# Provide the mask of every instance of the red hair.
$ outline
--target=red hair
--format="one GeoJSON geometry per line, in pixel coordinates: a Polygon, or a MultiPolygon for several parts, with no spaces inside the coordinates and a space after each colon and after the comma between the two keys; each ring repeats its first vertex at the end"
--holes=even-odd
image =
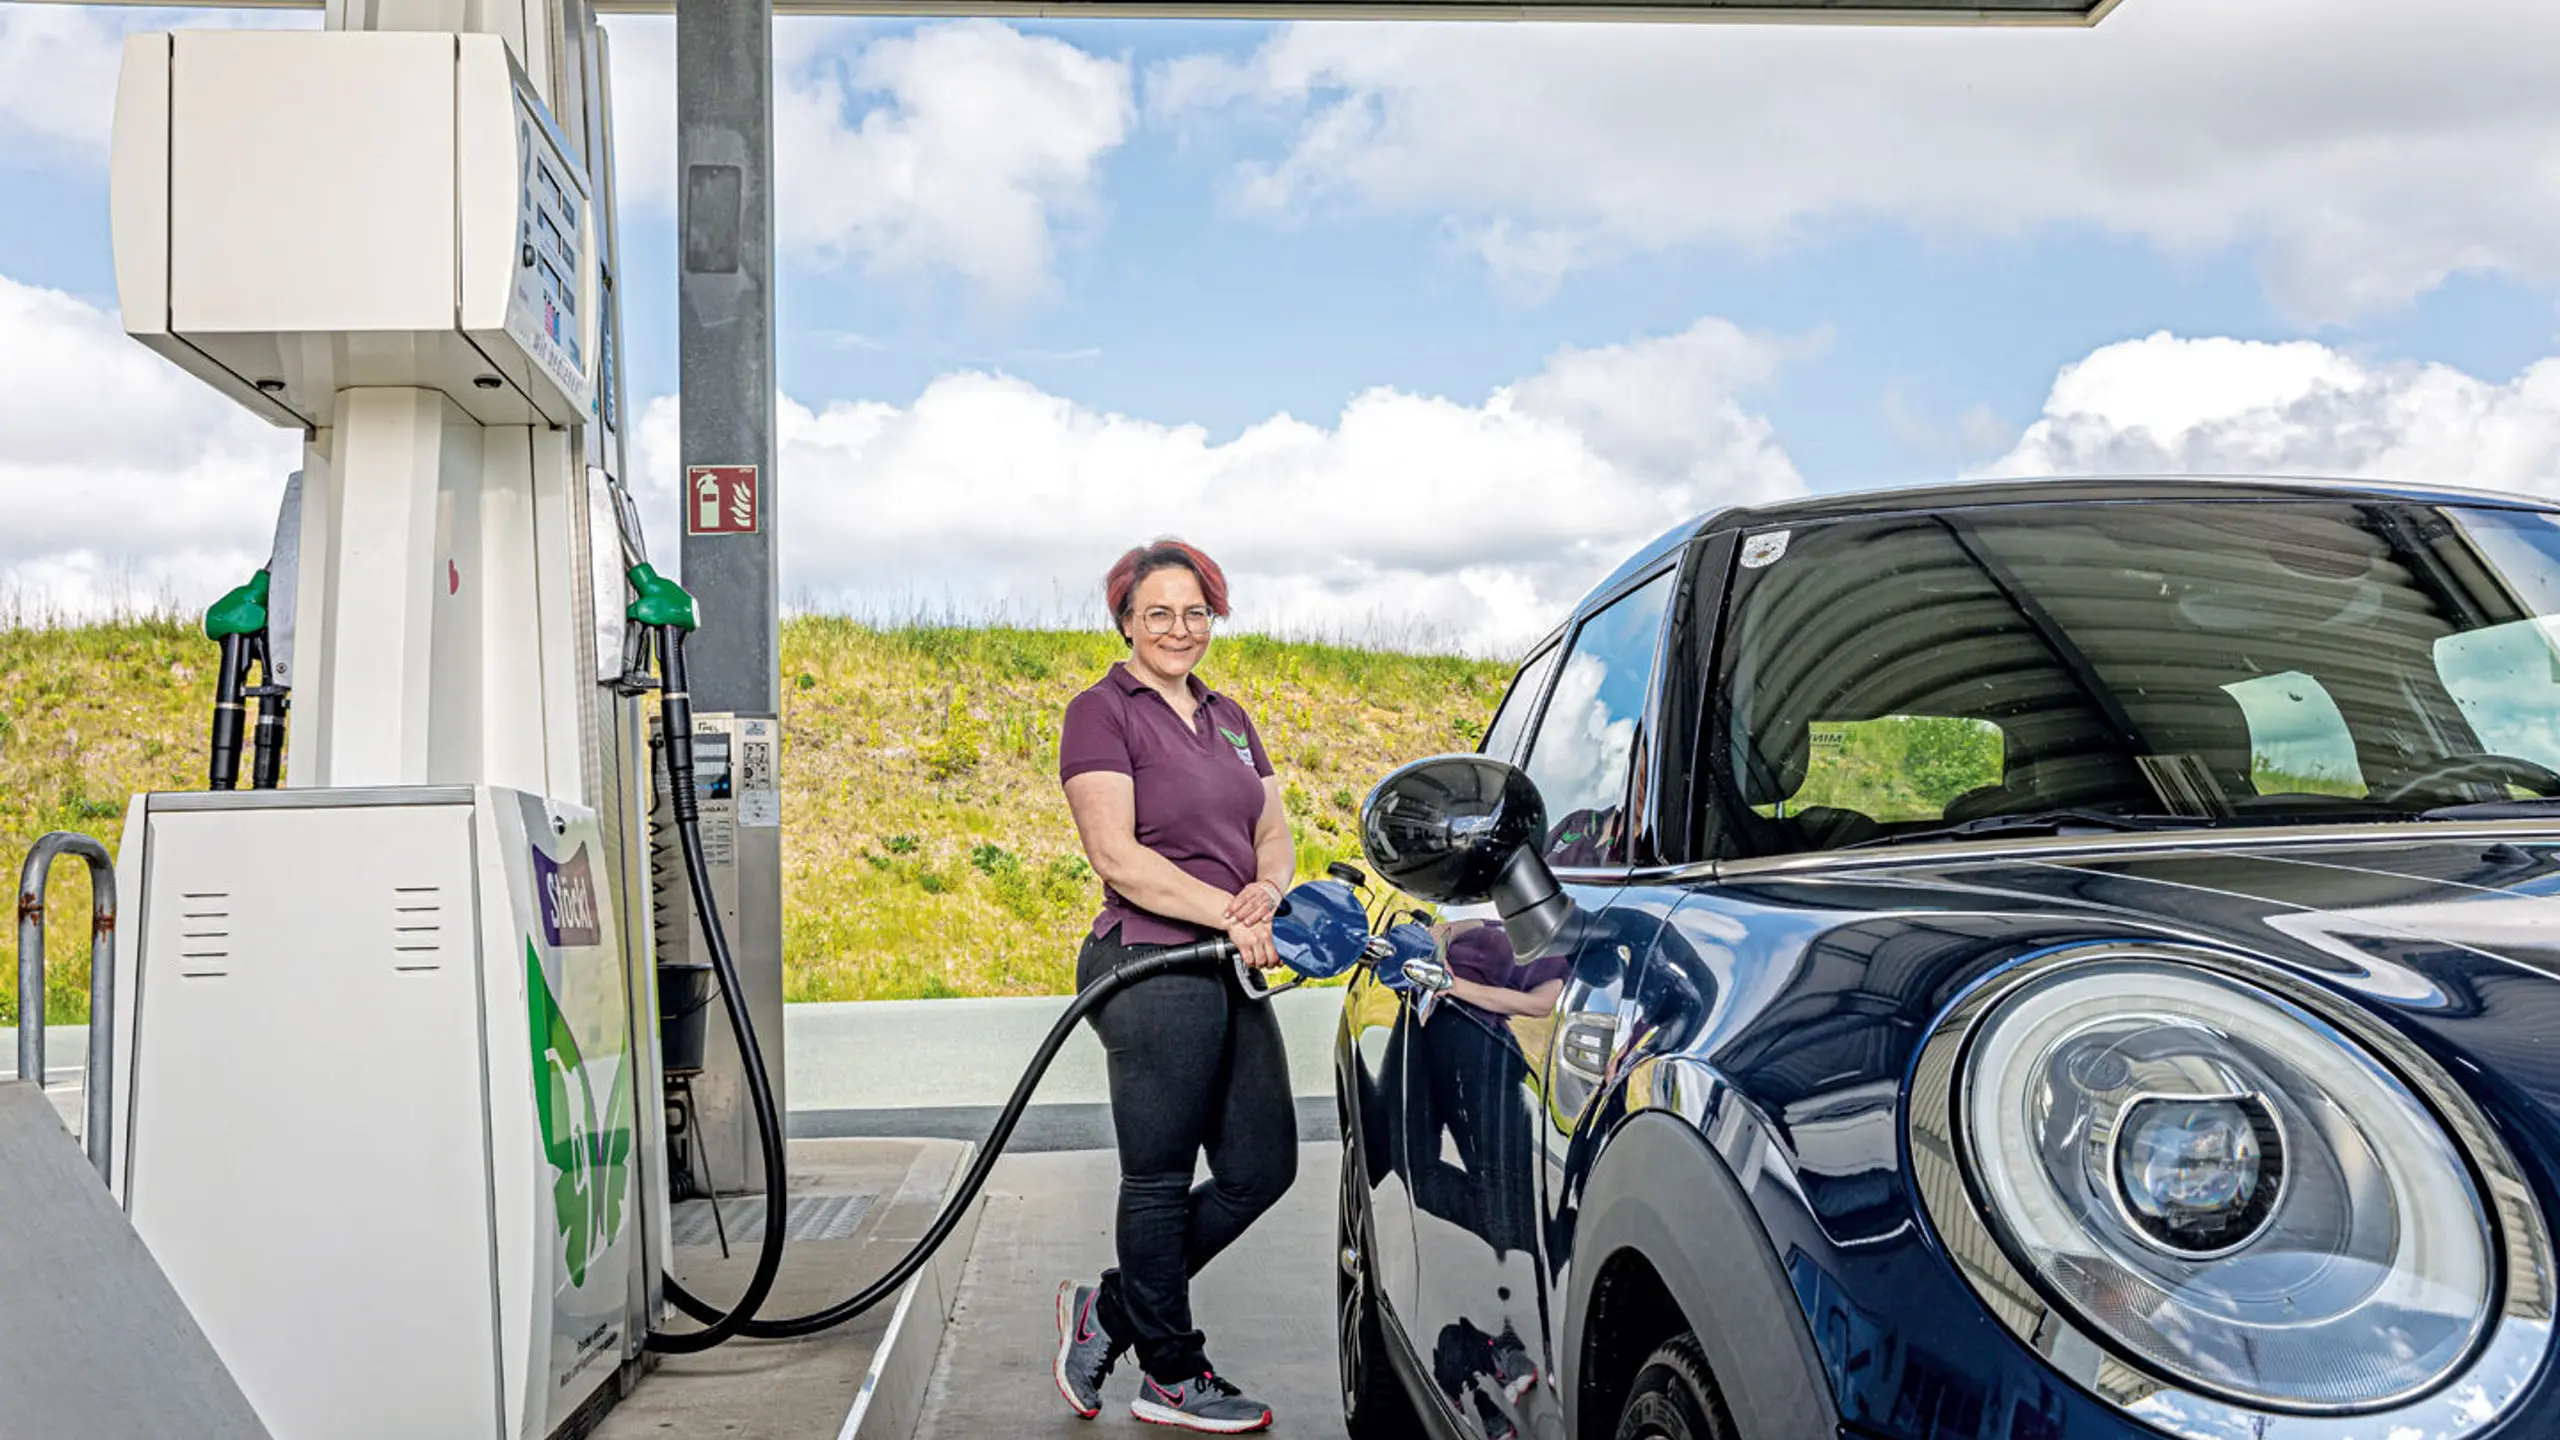
{"type": "Polygon", "coordinates": [[[1126,637],[1136,586],[1150,574],[1177,566],[1191,571],[1199,583],[1206,606],[1220,620],[1230,616],[1227,583],[1221,568],[1201,550],[1181,540],[1165,537],[1127,551],[1110,569],[1105,582],[1107,602],[1116,625],[1126,637]]]}

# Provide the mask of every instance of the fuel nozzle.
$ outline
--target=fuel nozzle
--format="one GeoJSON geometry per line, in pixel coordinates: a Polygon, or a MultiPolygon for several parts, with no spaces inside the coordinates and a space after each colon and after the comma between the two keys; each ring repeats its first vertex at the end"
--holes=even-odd
{"type": "Polygon", "coordinates": [[[211,738],[209,785],[214,790],[236,789],[245,727],[245,698],[249,691],[248,676],[252,663],[260,663],[269,619],[270,574],[262,568],[245,583],[222,596],[206,613],[203,626],[206,637],[220,647],[211,738]]]}
{"type": "Polygon", "coordinates": [[[626,574],[635,596],[626,609],[626,619],[648,628],[659,654],[662,738],[666,748],[671,794],[678,822],[695,820],[697,811],[690,703],[683,650],[684,638],[699,626],[699,604],[689,592],[644,561],[632,565],[626,574]]]}

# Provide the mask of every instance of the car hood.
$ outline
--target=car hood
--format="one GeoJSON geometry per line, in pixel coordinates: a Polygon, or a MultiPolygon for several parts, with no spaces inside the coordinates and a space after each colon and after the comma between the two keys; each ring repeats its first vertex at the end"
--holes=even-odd
{"type": "Polygon", "coordinates": [[[1890,865],[1867,873],[1866,880],[1927,908],[2038,913],[2094,932],[2176,939],[2251,952],[2276,961],[2389,1017],[2460,1068],[2510,1085],[2545,1115],[2560,1113],[2560,831],[2419,834],[2398,827],[2332,842],[2237,844],[2226,833],[2188,845],[2093,846],[2071,852],[1890,865]]]}

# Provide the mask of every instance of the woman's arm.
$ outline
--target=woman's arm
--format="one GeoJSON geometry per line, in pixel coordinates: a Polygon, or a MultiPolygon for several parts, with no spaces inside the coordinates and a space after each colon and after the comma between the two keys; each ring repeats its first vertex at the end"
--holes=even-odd
{"type": "Polygon", "coordinates": [[[1275,913],[1295,874],[1294,842],[1286,811],[1282,784],[1276,777],[1266,776],[1263,781],[1266,800],[1257,818],[1253,838],[1257,876],[1229,902],[1226,912],[1227,921],[1266,921],[1275,913]]]}
{"type": "Polygon", "coordinates": [[[1293,836],[1287,813],[1282,782],[1275,776],[1264,777],[1265,802],[1257,822],[1254,838],[1258,878],[1277,885],[1284,893],[1295,875],[1295,854],[1293,836]]]}
{"type": "Polygon", "coordinates": [[[1091,771],[1065,780],[1064,789],[1088,861],[1105,882],[1135,906],[1157,915],[1223,930],[1235,923],[1226,915],[1232,897],[1217,887],[1193,877],[1136,839],[1133,782],[1128,775],[1110,771],[1091,771]]]}

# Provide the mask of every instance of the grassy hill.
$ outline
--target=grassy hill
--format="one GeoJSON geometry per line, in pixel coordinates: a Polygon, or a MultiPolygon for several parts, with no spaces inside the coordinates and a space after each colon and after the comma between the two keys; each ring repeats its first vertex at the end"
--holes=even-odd
{"type": "MultiPolygon", "coordinates": [[[[783,632],[786,993],[793,1001],[1062,992],[1071,988],[1074,946],[1099,899],[1054,778],[1058,719],[1067,700],[1124,652],[1116,638],[1098,634],[928,627],[880,629],[824,617],[788,621],[783,632]]],[[[202,788],[212,650],[188,622],[150,621],[88,628],[0,630],[0,859],[11,876],[35,837],[51,829],[80,829],[116,846],[126,797],[137,790],[202,788]]],[[[1356,853],[1355,806],[1373,780],[1404,759],[1472,745],[1509,675],[1501,664],[1234,636],[1215,643],[1202,674],[1248,706],[1287,782],[1303,874],[1356,853]]],[[[48,1016],[64,1023],[86,1018],[87,880],[75,862],[58,870],[50,897],[48,1016]]],[[[14,1020],[14,925],[0,940],[0,1019],[14,1020]]]]}

